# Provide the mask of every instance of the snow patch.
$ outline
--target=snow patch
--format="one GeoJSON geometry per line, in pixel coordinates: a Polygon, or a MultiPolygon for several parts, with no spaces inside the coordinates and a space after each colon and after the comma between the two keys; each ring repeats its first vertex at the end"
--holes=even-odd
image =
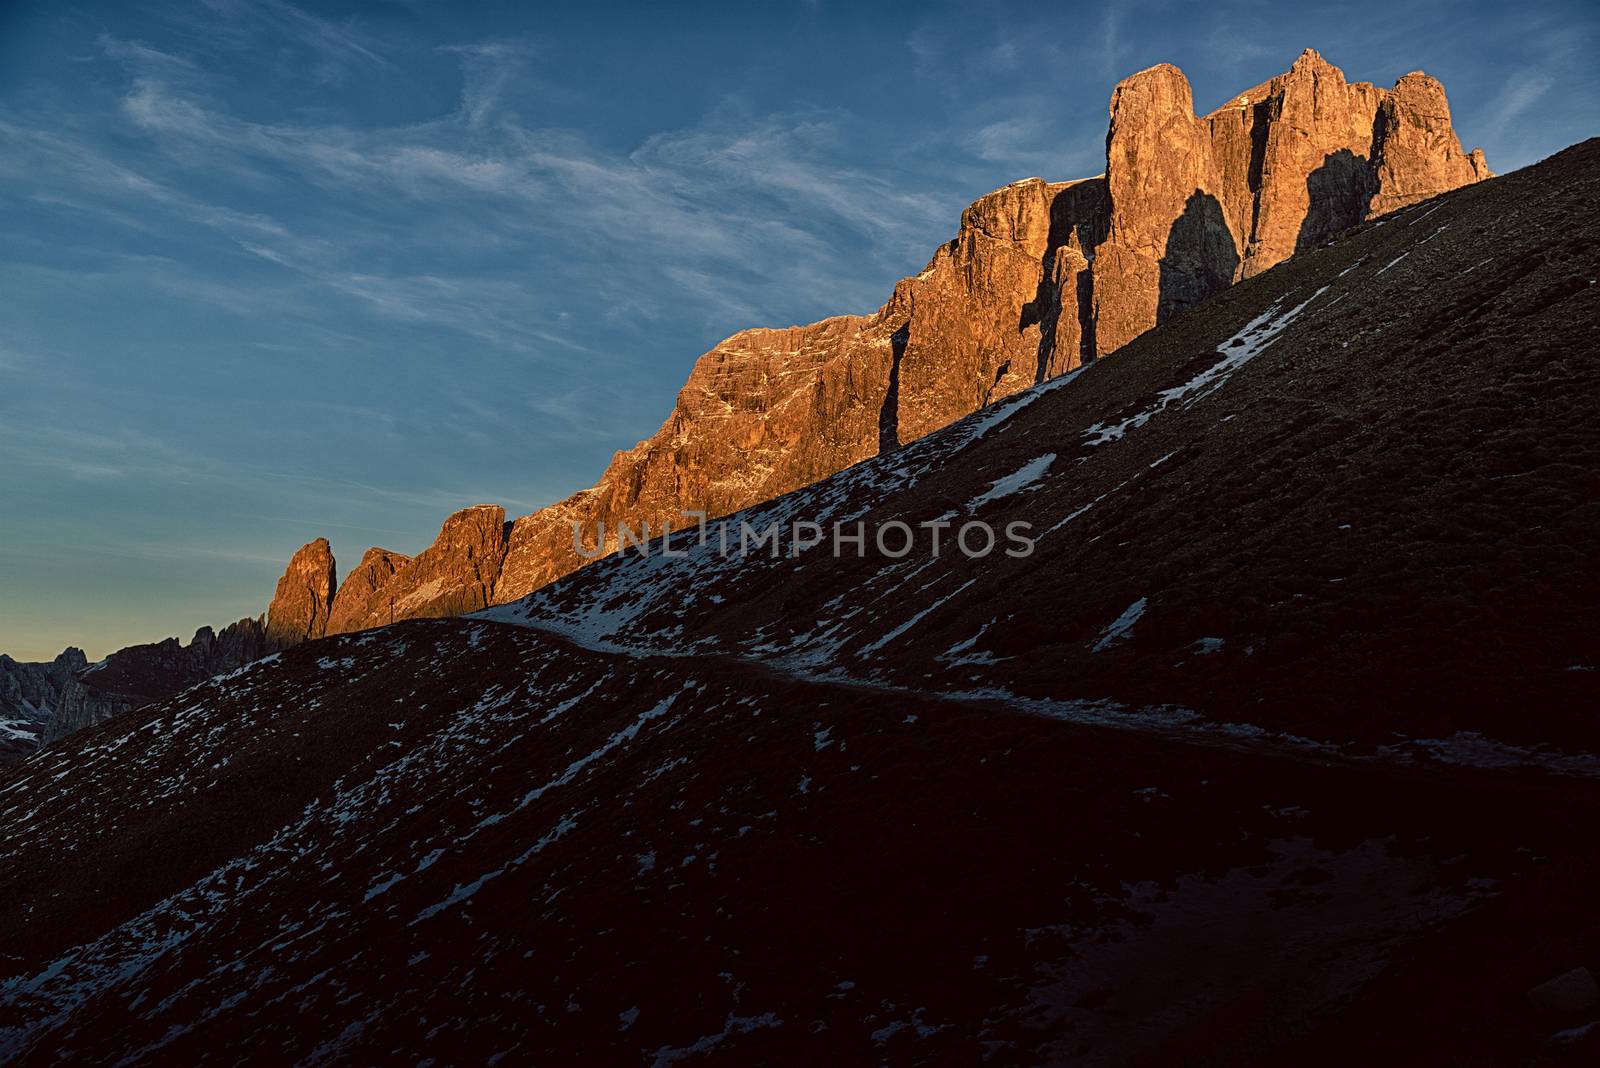
{"type": "Polygon", "coordinates": [[[1127,638],[1147,607],[1148,598],[1141,597],[1130,605],[1103,633],[1092,650],[1098,653],[1127,638]]]}
{"type": "Polygon", "coordinates": [[[967,507],[970,512],[988,502],[1020,492],[1038,483],[1046,474],[1057,457],[1054,452],[1044,454],[1032,460],[1016,471],[993,482],[990,488],[982,494],[968,502],[967,507]]]}
{"type": "Polygon", "coordinates": [[[1160,392],[1151,406],[1114,424],[1097,423],[1084,430],[1086,446],[1095,447],[1119,440],[1130,430],[1138,429],[1171,404],[1181,401],[1186,407],[1215,392],[1241,367],[1263,351],[1300,316],[1306,307],[1328,290],[1324,285],[1304,301],[1286,312],[1280,312],[1280,301],[1273,304],[1220,346],[1224,358],[1180,385],[1160,392]]]}
{"type": "Polygon", "coordinates": [[[1378,271],[1374,277],[1382,275],[1395,266],[1410,255],[1410,249],[1391,261],[1378,271]]]}

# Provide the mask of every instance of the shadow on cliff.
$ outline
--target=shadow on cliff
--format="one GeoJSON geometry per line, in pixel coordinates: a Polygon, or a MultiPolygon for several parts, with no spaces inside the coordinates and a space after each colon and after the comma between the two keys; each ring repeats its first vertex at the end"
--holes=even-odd
{"type": "Polygon", "coordinates": [[[1158,299],[1156,321],[1158,325],[1233,283],[1241,258],[1219,202],[1212,194],[1197,190],[1187,199],[1183,213],[1174,221],[1169,231],[1165,254],[1160,261],[1158,299]]]}
{"type": "Polygon", "coordinates": [[[1051,201],[1049,238],[1041,260],[1041,277],[1034,299],[1023,307],[1018,326],[1019,333],[1037,324],[1040,332],[1035,369],[1035,384],[1094,359],[1096,353],[1091,274],[1086,265],[1068,274],[1058,263],[1058,255],[1070,245],[1078,249],[1096,250],[1106,240],[1109,227],[1109,202],[1103,177],[1069,185],[1051,201]],[[1068,306],[1062,294],[1069,286],[1072,296],[1070,317],[1062,321],[1068,306]]]}
{"type": "Polygon", "coordinates": [[[1338,234],[1355,226],[1365,219],[1377,187],[1376,177],[1367,158],[1342,148],[1326,156],[1322,165],[1308,175],[1306,182],[1309,201],[1307,213],[1302,222],[1296,239],[1295,252],[1299,253],[1318,246],[1338,234]]]}
{"type": "Polygon", "coordinates": [[[891,336],[892,360],[885,399],[880,409],[879,422],[879,444],[878,451],[880,455],[893,451],[899,447],[898,428],[898,409],[900,369],[908,341],[910,324],[909,320],[891,336]]]}

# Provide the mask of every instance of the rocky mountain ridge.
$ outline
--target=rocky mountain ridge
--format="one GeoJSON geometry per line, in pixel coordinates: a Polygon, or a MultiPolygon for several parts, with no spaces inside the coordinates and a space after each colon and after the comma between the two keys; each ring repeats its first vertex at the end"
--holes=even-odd
{"type": "Polygon", "coordinates": [[[46,745],[84,728],[174,694],[200,681],[235,669],[286,646],[284,642],[272,638],[262,618],[239,620],[216,633],[211,627],[201,627],[186,646],[173,636],[160,642],[127,647],[70,676],[39,740],[46,745]]]}
{"type": "MultiPolygon", "coordinates": [[[[655,535],[693,511],[715,518],[766,501],[918,439],[1000,399],[1094,361],[1215,293],[1367,220],[1491,175],[1481,152],[1463,153],[1441,84],[1417,71],[1387,89],[1356,82],[1309,49],[1288,70],[1199,117],[1183,72],[1165,63],[1125,78],[1111,94],[1105,173],[1071,182],[1026,178],[980,198],[964,211],[957,235],[871,315],[844,315],[799,327],[742,330],[700,357],[658,433],[615,455],[596,485],[509,524],[499,505],[475,505],[449,516],[433,544],[414,558],[374,546],[341,584],[327,539],[317,538],[294,554],[268,608],[264,638],[237,642],[241,654],[415,618],[457,615],[516,600],[577,569],[590,558],[574,544],[574,525],[600,555],[617,550],[625,531],[655,535]]],[[[128,702],[85,679],[63,728],[112,714],[128,702]]],[[[163,657],[141,652],[140,694],[152,693],[163,657]]],[[[182,670],[166,693],[195,680],[182,670]]]]}
{"type": "Polygon", "coordinates": [[[1230,288],[1098,361],[725,522],[926,523],[947,515],[1034,526],[1032,555],[878,551],[726,554],[683,533],[672,556],[620,551],[511,605],[309,642],[80,734],[0,775],[0,1059],[9,1064],[252,1065],[410,1061],[659,1064],[1489,1065],[1530,1064],[1596,1019],[1595,998],[1546,1009],[1528,991],[1600,963],[1593,904],[1600,887],[1600,539],[1600,364],[1591,341],[1600,311],[1600,138],[1522,171],[1394,212],[1230,288]]]}
{"type": "Polygon", "coordinates": [[[1308,48],[1287,71],[1197,118],[1187,78],[1170,63],[1152,67],[1121,81],[1110,98],[1106,173],[1072,182],[1025,179],[980,198],[963,213],[958,234],[874,314],[835,317],[804,326],[740,331],[700,358],[660,431],[614,458],[596,485],[509,525],[502,543],[486,529],[476,534],[473,554],[447,550],[461,524],[492,506],[479,505],[450,517],[433,549],[411,562],[380,549],[392,592],[366,568],[324,634],[514,601],[585,563],[574,545],[573,523],[614,552],[624,532],[684,525],[685,510],[717,517],[768,500],[935,431],[995,401],[1105,355],[1208,296],[1364,221],[1492,175],[1480,149],[1463,153],[1440,82],[1420,72],[1407,73],[1390,90],[1346,81],[1342,71],[1308,48]]]}
{"type": "Polygon", "coordinates": [[[82,650],[71,646],[49,662],[20,662],[0,653],[0,762],[19,757],[34,749],[61,700],[62,694],[75,675],[89,665],[82,650]]]}

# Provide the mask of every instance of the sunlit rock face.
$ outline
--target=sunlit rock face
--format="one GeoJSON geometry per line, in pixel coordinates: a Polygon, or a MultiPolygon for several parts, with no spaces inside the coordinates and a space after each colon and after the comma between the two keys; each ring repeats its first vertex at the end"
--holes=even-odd
{"type": "Polygon", "coordinates": [[[357,630],[405,619],[460,615],[488,607],[506,552],[508,528],[502,506],[476,505],[460,510],[447,518],[433,544],[412,559],[380,549],[369,550],[335,596],[328,634],[357,630]]]}
{"type": "Polygon", "coordinates": [[[657,433],[615,456],[594,486],[508,524],[498,506],[478,505],[450,516],[433,545],[413,558],[374,547],[341,584],[325,539],[304,546],[290,563],[269,611],[266,638],[274,647],[419,617],[456,615],[519,599],[636,537],[686,525],[685,511],[719,517],[781,495],[940,429],[990,403],[1107,354],[1217,292],[1373,217],[1491,176],[1481,152],[1463,153],[1441,84],[1422,73],[1407,74],[1390,90],[1347,81],[1339,69],[1307,49],[1288,71],[1197,117],[1189,82],[1178,68],[1163,63],[1125,78],[1111,93],[1105,173],[1076,181],[1021,180],[980,198],[963,212],[957,234],[873,314],[838,316],[800,327],[742,330],[701,356],[657,433]]]}
{"type": "Polygon", "coordinates": [[[583,564],[571,536],[574,521],[593,539],[604,521],[606,551],[618,548],[618,524],[658,531],[688,509],[719,516],[767,500],[931,432],[998,399],[1108,353],[1217,291],[1377,215],[1490,176],[1481,152],[1462,153],[1440,83],[1422,74],[1408,74],[1391,90],[1346,81],[1339,69],[1308,49],[1288,71],[1197,118],[1188,81],[1175,66],[1159,65],[1125,79],[1112,93],[1105,174],[1069,183],[1027,178],[981,198],[964,212],[958,233],[874,315],[834,317],[808,326],[737,333],[700,358],[667,421],[653,437],[616,456],[596,486],[515,523],[494,601],[513,601],[583,564]]]}
{"type": "Polygon", "coordinates": [[[267,634],[272,640],[285,646],[320,637],[326,632],[329,613],[337,584],[336,565],[328,540],[320,537],[302,547],[294,554],[278,584],[268,611],[267,634]]]}
{"type": "Polygon", "coordinates": [[[319,537],[294,553],[262,622],[246,620],[183,647],[174,639],[113,654],[110,671],[66,683],[43,734],[46,740],[164,696],[211,674],[300,642],[416,618],[454,616],[519,599],[629,542],[693,522],[685,512],[716,518],[774,498],[930,434],[982,407],[1104,355],[1219,291],[1376,216],[1492,176],[1481,151],[1462,152],[1441,83],[1419,71],[1404,75],[1391,90],[1346,81],[1341,70],[1307,49],[1287,72],[1240,94],[1203,117],[1195,116],[1191,86],[1179,68],[1163,63],[1125,78],[1111,93],[1105,173],[1066,183],[1027,177],[980,198],[963,212],[957,234],[873,314],[837,316],[804,326],[742,330],[700,357],[659,431],[614,457],[595,486],[509,524],[500,506],[476,505],[449,516],[434,543],[414,558],[372,547],[341,584],[329,542],[319,537]]]}
{"type": "Polygon", "coordinates": [[[335,594],[327,625],[328,633],[341,633],[395,621],[394,592],[388,589],[392,578],[412,558],[374,546],[367,550],[354,570],[348,573],[335,594]]]}
{"type": "Polygon", "coordinates": [[[1111,210],[1110,230],[1093,263],[1096,353],[1109,353],[1163,320],[1237,280],[1251,277],[1368,219],[1491,176],[1480,149],[1464,154],[1452,126],[1442,85],[1421,72],[1407,74],[1390,90],[1346,81],[1342,71],[1308,49],[1286,73],[1242,93],[1201,119],[1194,116],[1190,87],[1179,69],[1159,64],[1120,83],[1112,96],[1106,179],[1111,210]]]}

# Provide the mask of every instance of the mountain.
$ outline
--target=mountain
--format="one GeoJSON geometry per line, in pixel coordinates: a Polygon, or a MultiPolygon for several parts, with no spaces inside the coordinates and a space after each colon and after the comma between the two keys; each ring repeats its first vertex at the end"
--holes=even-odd
{"type": "Polygon", "coordinates": [[[23,663],[0,653],[0,763],[19,758],[36,747],[40,734],[59,703],[64,688],[74,673],[87,667],[86,657],[80,648],[68,648],[50,663],[23,663]]]}
{"type": "Polygon", "coordinates": [[[1525,170],[1400,209],[1238,283],[1098,360],[1020,391],[899,448],[722,521],[601,560],[513,604],[309,641],[75,736],[0,775],[0,1054],[11,1063],[387,1063],[1351,1064],[1526,1064],[1567,1020],[1538,1015],[1527,988],[1600,958],[1591,904],[1600,885],[1600,678],[1599,369],[1590,340],[1600,319],[1600,139],[1525,170]],[[740,554],[746,530],[781,538],[740,554]]]}
{"type": "Polygon", "coordinates": [[[1600,707],[1600,572],[1591,568],[1600,498],[1591,409],[1600,393],[1585,340],[1596,302],[1589,143],[1538,168],[1383,217],[1215,296],[1098,362],[1036,387],[933,436],[740,516],[752,533],[715,525],[680,557],[629,550],[492,615],[554,629],[592,646],[700,656],[703,650],[833,671],[883,684],[956,691],[1001,686],[1019,698],[1050,700],[1069,678],[1080,693],[1143,706],[1179,705],[1281,729],[1384,740],[1391,708],[1429,735],[1476,729],[1523,741],[1600,745],[1591,710],[1600,707]],[[969,517],[1003,533],[1012,521],[1031,521],[1032,553],[1020,553],[1007,534],[970,537],[976,559],[952,543],[969,517]],[[860,524],[883,535],[860,551],[832,531],[860,524]],[[777,550],[722,555],[777,526],[777,550]],[[945,551],[929,559],[940,522],[945,551]]]}
{"type": "Polygon", "coordinates": [[[872,316],[844,315],[797,328],[743,330],[699,358],[668,419],[652,438],[616,455],[596,486],[512,523],[503,550],[485,533],[472,557],[440,551],[471,511],[451,517],[431,554],[460,560],[460,572],[401,559],[391,573],[397,595],[377,594],[367,571],[352,590],[350,611],[336,604],[334,633],[516,600],[586,562],[573,543],[573,522],[604,536],[605,551],[617,549],[622,531],[682,526],[685,509],[718,517],[781,495],[930,433],[978,409],[1107,354],[1188,306],[1363,221],[1491,176],[1481,151],[1462,153],[1441,84],[1419,71],[1402,77],[1391,91],[1346,81],[1341,71],[1309,49],[1286,72],[1196,119],[1186,77],[1173,65],[1154,66],[1121,82],[1111,96],[1106,173],[1078,181],[1023,180],[983,197],[964,212],[958,234],[872,316]],[[438,601],[411,592],[435,582],[450,595],[438,601]]]}
{"type": "MultiPolygon", "coordinates": [[[[1121,81],[1110,99],[1106,173],[1077,181],[1025,179],[980,198],[963,213],[958,232],[874,314],[837,316],[805,327],[743,330],[700,357],[667,420],[652,438],[616,455],[595,486],[509,524],[496,504],[474,505],[448,517],[433,545],[413,558],[374,546],[341,584],[327,539],[310,541],[291,558],[268,609],[267,644],[241,643],[249,654],[408,619],[457,615],[516,600],[621,545],[623,537],[684,525],[686,510],[719,517],[776,497],[931,433],[985,406],[1092,361],[1210,295],[1366,220],[1492,175],[1481,152],[1463,153],[1441,84],[1421,72],[1404,75],[1391,90],[1346,81],[1342,72],[1308,48],[1287,71],[1197,119],[1185,75],[1163,63],[1121,81]],[[582,553],[574,543],[574,525],[591,537],[582,553]]],[[[128,692],[110,692],[86,676],[74,697],[78,709],[48,736],[175,693],[199,679],[187,666],[163,680],[159,666],[172,656],[137,653],[139,685],[128,692]]],[[[212,658],[220,671],[246,663],[212,658]]]]}
{"type": "Polygon", "coordinates": [[[275,644],[286,646],[323,635],[326,629],[337,584],[336,565],[328,540],[319,538],[304,546],[294,554],[278,583],[267,614],[266,635],[275,644]]]}
{"type": "Polygon", "coordinates": [[[334,559],[326,539],[318,539],[296,552],[277,588],[268,617],[261,619],[244,618],[217,631],[202,626],[185,646],[176,638],[123,648],[88,667],[79,652],[76,663],[63,678],[59,695],[52,703],[34,743],[18,748],[11,758],[25,756],[36,744],[56,742],[75,732],[124,713],[170,697],[210,677],[235,670],[263,656],[324,633],[335,587],[334,559]]]}
{"type": "Polygon", "coordinates": [[[261,621],[247,618],[230,625],[218,633],[209,627],[201,627],[186,646],[175,639],[125,648],[86,668],[74,672],[66,682],[39,741],[54,742],[74,732],[174,694],[209,677],[238,668],[280,647],[267,633],[261,621]]]}

